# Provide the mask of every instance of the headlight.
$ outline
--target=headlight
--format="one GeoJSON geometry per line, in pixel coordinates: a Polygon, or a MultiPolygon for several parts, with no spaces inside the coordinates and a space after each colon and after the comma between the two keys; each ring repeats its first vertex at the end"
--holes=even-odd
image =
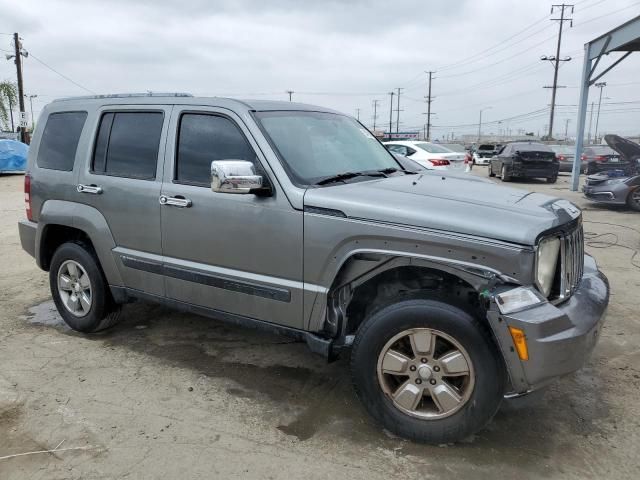
{"type": "Polygon", "coordinates": [[[551,291],[555,275],[560,246],[560,240],[556,237],[550,237],[541,240],[538,246],[536,254],[536,285],[543,294],[548,297],[551,291]]]}
{"type": "Polygon", "coordinates": [[[621,183],[625,181],[627,179],[618,178],[616,179],[610,179],[605,181],[604,184],[607,185],[611,185],[621,183]]]}

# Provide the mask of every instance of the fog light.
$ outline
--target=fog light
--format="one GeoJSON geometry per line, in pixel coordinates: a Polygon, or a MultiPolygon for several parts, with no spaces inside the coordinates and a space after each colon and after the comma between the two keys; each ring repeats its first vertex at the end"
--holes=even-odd
{"type": "Polygon", "coordinates": [[[509,330],[511,334],[516,350],[520,359],[525,361],[529,359],[528,348],[525,334],[523,330],[515,327],[509,326],[509,330]]]}

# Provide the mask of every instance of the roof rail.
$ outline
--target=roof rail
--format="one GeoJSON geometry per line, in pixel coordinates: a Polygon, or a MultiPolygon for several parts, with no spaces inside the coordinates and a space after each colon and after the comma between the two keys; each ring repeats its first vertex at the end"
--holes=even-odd
{"type": "Polygon", "coordinates": [[[193,97],[192,94],[184,92],[146,92],[144,93],[128,93],[108,94],[96,95],[82,96],[66,97],[53,100],[54,102],[58,101],[62,101],[84,99],[100,99],[123,98],[157,97],[193,97]]]}

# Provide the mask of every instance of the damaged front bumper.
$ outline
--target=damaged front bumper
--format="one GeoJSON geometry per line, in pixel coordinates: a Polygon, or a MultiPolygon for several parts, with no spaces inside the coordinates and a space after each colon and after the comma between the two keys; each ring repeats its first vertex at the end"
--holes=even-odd
{"type": "Polygon", "coordinates": [[[596,343],[602,328],[609,299],[609,285],[605,276],[598,270],[595,260],[589,256],[585,256],[584,273],[580,284],[572,297],[557,306],[547,301],[518,312],[501,314],[494,300],[488,313],[488,318],[503,354],[511,382],[511,395],[523,394],[538,389],[558,377],[574,372],[583,366],[596,343]],[[522,360],[516,351],[509,327],[520,329],[524,332],[528,349],[528,360],[522,360]]]}

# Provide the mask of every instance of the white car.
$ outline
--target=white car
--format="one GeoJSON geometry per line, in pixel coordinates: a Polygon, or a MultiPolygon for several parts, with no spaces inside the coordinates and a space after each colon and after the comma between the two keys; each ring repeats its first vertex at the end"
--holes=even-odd
{"type": "Polygon", "coordinates": [[[454,152],[442,146],[428,142],[422,141],[392,141],[390,142],[383,142],[386,148],[393,153],[405,156],[418,163],[428,169],[441,170],[446,170],[450,166],[452,162],[460,162],[464,160],[465,156],[464,154],[454,152]]]}
{"type": "Polygon", "coordinates": [[[498,151],[502,146],[498,144],[480,144],[474,152],[472,158],[474,165],[489,165],[491,158],[496,155],[498,151]]]}

